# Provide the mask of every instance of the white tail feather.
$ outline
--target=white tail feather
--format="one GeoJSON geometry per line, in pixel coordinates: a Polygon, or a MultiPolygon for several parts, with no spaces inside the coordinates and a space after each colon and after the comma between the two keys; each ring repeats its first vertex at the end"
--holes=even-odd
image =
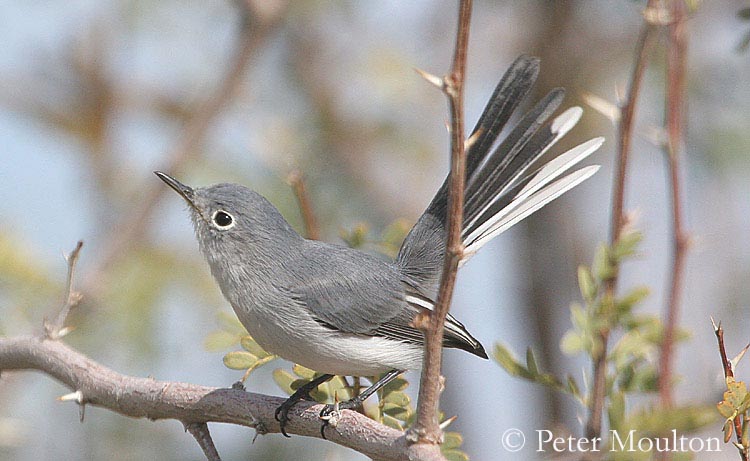
{"type": "Polygon", "coordinates": [[[522,220],[590,177],[600,168],[597,164],[576,171],[546,186],[532,195],[516,200],[508,205],[513,209],[511,213],[507,213],[503,210],[497,215],[504,215],[497,221],[494,217],[489,220],[495,223],[469,242],[465,249],[462,263],[467,260],[485,244],[501,233],[522,220]]]}
{"type": "MultiPolygon", "coordinates": [[[[575,106],[566,110],[558,116],[551,122],[550,129],[555,136],[543,149],[538,155],[540,157],[545,153],[553,146],[578,123],[583,113],[583,109],[577,106],[575,106]]],[[[471,228],[487,209],[492,206],[497,199],[506,191],[513,187],[514,183],[521,177],[528,167],[527,166],[516,173],[516,176],[509,181],[507,186],[501,190],[493,200],[486,204],[473,220],[465,225],[466,228],[471,228]]]]}
{"type": "Polygon", "coordinates": [[[542,167],[534,177],[519,193],[519,197],[534,192],[550,182],[597,150],[604,142],[604,137],[597,137],[581,144],[553,159],[542,167]]]}
{"type": "MultiPolygon", "coordinates": [[[[552,160],[541,168],[530,181],[514,198],[510,203],[496,214],[488,219],[470,234],[464,237],[464,242],[471,242],[477,239],[482,235],[487,232],[487,229],[494,227],[496,223],[512,212],[518,206],[522,204],[531,196],[588,156],[599,148],[605,139],[600,137],[589,140],[582,144],[571,149],[552,160]]],[[[502,191],[490,202],[493,203],[502,196],[502,191]]],[[[481,213],[477,216],[481,217],[481,213]]]]}

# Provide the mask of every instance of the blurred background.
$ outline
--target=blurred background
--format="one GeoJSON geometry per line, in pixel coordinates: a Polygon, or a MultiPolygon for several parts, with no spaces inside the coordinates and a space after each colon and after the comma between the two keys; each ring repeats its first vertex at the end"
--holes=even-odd
{"type": "MultiPolygon", "coordinates": [[[[447,108],[442,94],[415,75],[414,66],[439,75],[448,69],[453,49],[456,2],[439,0],[352,2],[257,0],[245,16],[241,5],[228,1],[77,0],[0,2],[0,336],[39,333],[43,317],[58,308],[67,271],[62,254],[84,239],[78,283],[86,298],[68,321],[77,328],[65,342],[123,374],[225,387],[242,377],[222,364],[223,350],[206,349],[205,338],[222,327],[221,313],[230,313],[199,254],[183,202],[151,174],[154,169],[166,170],[191,185],[238,181],[264,194],[300,232],[303,222],[287,178],[292,171],[302,171],[324,240],[341,243],[340,234],[365,224],[373,242],[395,223],[413,224],[443,179],[448,167],[447,108]]],[[[500,340],[519,354],[532,345],[544,369],[582,379],[590,363],[561,353],[558,342],[570,325],[570,303],[579,300],[575,267],[590,263],[598,243],[607,240],[615,133],[611,120],[585,105],[581,94],[588,92],[615,103],[628,81],[644,3],[635,1],[503,2],[476,0],[469,47],[466,112],[471,127],[507,66],[522,52],[543,58],[535,98],[558,85],[569,89],[565,105],[584,105],[586,110],[580,125],[557,147],[558,151],[601,134],[608,140],[589,162],[604,165],[592,179],[491,243],[461,271],[452,311],[487,348],[500,340]]],[[[730,357],[749,341],[750,287],[750,159],[750,56],[740,49],[750,26],[736,15],[747,1],[702,2],[689,24],[687,147],[683,173],[688,231],[691,239],[680,324],[692,337],[677,350],[677,401],[711,405],[720,400],[724,384],[709,315],[723,320],[730,357]]],[[[26,460],[49,459],[204,459],[199,447],[178,422],[135,420],[89,406],[82,425],[75,405],[54,400],[69,390],[39,373],[4,373],[0,382],[0,459],[26,460]]],[[[476,460],[505,458],[500,439],[506,428],[519,428],[530,438],[540,428],[580,434],[585,411],[569,398],[508,376],[498,365],[455,350],[445,354],[446,389],[441,408],[460,417],[451,428],[464,434],[464,450],[476,460]]],[[[653,142],[664,117],[663,39],[646,74],[639,107],[626,206],[639,214],[638,226],[645,234],[641,257],[625,266],[620,286],[648,285],[653,290],[643,309],[661,313],[670,254],[670,218],[664,155],[653,142]]],[[[211,432],[224,459],[364,460],[363,456],[327,442],[299,437],[261,436],[253,443],[254,430],[213,424],[211,432]]],[[[249,390],[280,395],[270,372],[290,365],[277,360],[250,376],[249,390]]],[[[739,459],[734,447],[724,445],[722,453],[700,454],[699,459],[739,459]]],[[[722,437],[719,419],[701,435],[722,437]]],[[[529,446],[512,459],[539,459],[529,446]]],[[[414,392],[419,375],[409,374],[414,392]]]]}

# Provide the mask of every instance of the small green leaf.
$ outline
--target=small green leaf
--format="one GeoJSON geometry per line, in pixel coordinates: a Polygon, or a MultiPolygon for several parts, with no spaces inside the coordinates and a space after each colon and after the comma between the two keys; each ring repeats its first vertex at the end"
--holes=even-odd
{"type": "Polygon", "coordinates": [[[592,270],[595,277],[602,281],[611,280],[616,274],[616,268],[612,263],[610,254],[610,250],[605,244],[600,244],[595,254],[592,270]]]}
{"type": "Polygon", "coordinates": [[[563,352],[568,355],[574,355],[587,349],[585,345],[585,340],[577,332],[570,330],[565,333],[560,343],[560,347],[563,352]]]}
{"type": "Polygon", "coordinates": [[[231,369],[238,370],[245,370],[252,367],[258,360],[258,358],[249,352],[243,351],[234,351],[226,354],[223,359],[225,366],[231,369]]]}
{"type": "Polygon", "coordinates": [[[404,407],[409,405],[410,401],[409,397],[405,393],[398,391],[389,393],[383,400],[386,403],[391,403],[398,406],[404,407]]]}
{"type": "Polygon", "coordinates": [[[589,268],[582,265],[578,269],[578,281],[582,298],[588,303],[592,303],[597,296],[598,288],[595,280],[589,268]]]}
{"type": "Polygon", "coordinates": [[[384,396],[391,392],[398,391],[402,391],[406,389],[409,385],[408,381],[403,378],[396,378],[383,387],[384,396]]]}
{"type": "Polygon", "coordinates": [[[248,335],[244,335],[240,340],[240,344],[243,349],[251,353],[257,357],[260,358],[270,355],[258,345],[252,337],[248,335]]]}
{"type": "Polygon", "coordinates": [[[222,330],[218,330],[208,334],[204,340],[204,347],[211,352],[216,352],[228,349],[236,344],[239,338],[238,335],[222,330]]]}
{"type": "Polygon", "coordinates": [[[382,419],[382,423],[392,428],[399,430],[403,430],[403,427],[401,421],[388,415],[383,415],[382,419]]]}
{"type": "Polygon", "coordinates": [[[494,353],[495,360],[510,374],[514,376],[519,376],[526,379],[532,379],[531,375],[527,369],[517,361],[509,349],[500,343],[496,343],[494,353]]]}
{"type": "Polygon", "coordinates": [[[276,369],[273,373],[273,378],[277,385],[285,392],[290,395],[294,392],[291,387],[292,382],[296,380],[290,373],[284,370],[280,369],[276,369]]]}
{"type": "Polygon", "coordinates": [[[620,236],[612,249],[613,259],[618,262],[626,258],[635,254],[637,248],[641,241],[643,236],[640,232],[630,232],[620,236]]]}
{"type": "Polygon", "coordinates": [[[403,406],[401,406],[391,402],[386,402],[383,404],[382,413],[386,414],[402,421],[408,416],[409,410],[403,406]]]}
{"type": "Polygon", "coordinates": [[[313,379],[315,375],[315,371],[302,366],[298,364],[294,364],[292,369],[295,374],[301,378],[303,378],[309,381],[313,379]]]}
{"type": "Polygon", "coordinates": [[[457,432],[444,432],[444,439],[441,447],[443,450],[447,450],[454,449],[460,447],[463,443],[463,438],[461,434],[457,432]]]}
{"type": "Polygon", "coordinates": [[[452,449],[442,451],[443,456],[445,457],[447,461],[468,461],[469,459],[468,455],[462,451],[453,449],[452,449]]]}
{"type": "Polygon", "coordinates": [[[217,315],[219,325],[220,329],[236,335],[247,335],[247,331],[235,315],[224,311],[220,311],[217,315]]]}

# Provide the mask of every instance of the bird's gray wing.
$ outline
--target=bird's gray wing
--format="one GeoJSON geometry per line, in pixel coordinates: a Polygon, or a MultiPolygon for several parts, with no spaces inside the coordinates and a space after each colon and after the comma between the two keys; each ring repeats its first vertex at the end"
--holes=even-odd
{"type": "MultiPolygon", "coordinates": [[[[432,309],[433,301],[418,291],[415,283],[404,279],[397,267],[360,251],[314,242],[296,266],[300,275],[292,287],[292,296],[300,303],[307,307],[310,315],[317,321],[326,327],[349,333],[379,336],[398,341],[423,345],[423,333],[411,325],[413,318],[419,312],[432,309]]],[[[480,343],[472,337],[461,323],[449,314],[446,320],[443,346],[463,349],[486,358],[486,354],[480,343]]]]}
{"type": "Polygon", "coordinates": [[[289,286],[293,297],[308,308],[310,314],[314,319],[327,326],[347,333],[366,334],[374,334],[385,323],[402,316],[406,308],[405,295],[398,270],[389,263],[357,250],[311,241],[309,246],[294,266],[295,279],[289,286]]]}

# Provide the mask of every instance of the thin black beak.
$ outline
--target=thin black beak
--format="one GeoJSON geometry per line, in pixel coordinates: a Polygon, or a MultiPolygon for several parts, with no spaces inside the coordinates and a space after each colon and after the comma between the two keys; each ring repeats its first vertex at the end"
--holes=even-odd
{"type": "Polygon", "coordinates": [[[194,192],[192,188],[188,186],[183,184],[172,177],[162,172],[158,171],[154,171],[155,175],[163,181],[180,195],[187,201],[189,205],[195,207],[193,200],[194,192]]]}

